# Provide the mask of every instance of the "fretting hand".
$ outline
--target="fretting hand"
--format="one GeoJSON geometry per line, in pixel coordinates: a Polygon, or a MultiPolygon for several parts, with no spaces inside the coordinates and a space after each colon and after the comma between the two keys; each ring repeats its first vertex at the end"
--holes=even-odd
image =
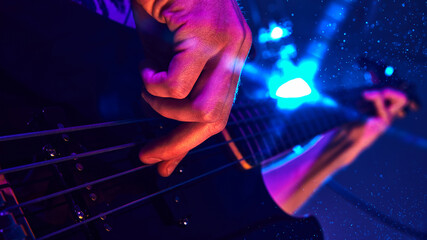
{"type": "MultiPolygon", "coordinates": [[[[153,164],[158,163],[158,170],[161,176],[169,176],[187,153],[192,149],[213,135],[223,130],[226,125],[236,93],[240,75],[244,62],[250,49],[252,39],[251,32],[235,0],[134,0],[133,7],[137,29],[145,29],[142,31],[158,31],[145,21],[144,14],[165,25],[173,35],[173,55],[164,72],[153,62],[145,63],[141,70],[141,75],[145,88],[142,92],[142,96],[150,106],[162,116],[184,122],[165,137],[155,140],[142,149],[139,156],[141,161],[147,164],[153,164]]],[[[157,52],[150,49],[151,53],[158,54],[157,58],[161,58],[165,47],[157,52]]]]}
{"type": "Polygon", "coordinates": [[[357,155],[374,143],[376,139],[384,133],[396,117],[402,116],[403,110],[408,103],[408,100],[405,94],[399,91],[389,88],[385,88],[385,89],[365,91],[363,97],[374,104],[377,114],[376,116],[368,118],[364,124],[352,127],[347,134],[347,138],[355,144],[348,150],[355,153],[349,155],[354,157],[341,158],[341,166],[346,166],[353,162],[357,155]]]}

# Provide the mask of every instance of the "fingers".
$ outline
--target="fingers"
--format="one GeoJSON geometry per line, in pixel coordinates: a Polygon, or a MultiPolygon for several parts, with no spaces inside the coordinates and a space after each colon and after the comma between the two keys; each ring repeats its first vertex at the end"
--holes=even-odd
{"type": "Polygon", "coordinates": [[[389,88],[382,90],[383,95],[386,100],[390,101],[390,105],[388,108],[388,110],[393,116],[397,114],[408,104],[408,100],[405,94],[399,91],[389,88]]]}
{"type": "Polygon", "coordinates": [[[386,110],[384,99],[382,94],[378,91],[368,91],[364,93],[365,100],[366,99],[372,101],[376,109],[378,115],[382,120],[388,124],[391,122],[391,116],[387,109],[386,110]]]}
{"type": "Polygon", "coordinates": [[[155,97],[145,92],[141,92],[145,101],[148,102],[153,109],[164,117],[186,122],[214,122],[218,120],[226,101],[230,88],[233,88],[238,83],[230,81],[232,73],[225,65],[227,61],[224,57],[217,62],[211,62],[198,80],[197,85],[188,98],[180,100],[179,99],[155,97]]]}
{"type": "Polygon", "coordinates": [[[225,128],[235,95],[238,81],[240,76],[241,64],[240,60],[247,58],[245,53],[240,52],[236,59],[240,59],[239,61],[235,61],[232,66],[228,78],[231,79],[231,86],[227,89],[227,93],[225,95],[225,104],[221,111],[218,115],[222,117],[214,122],[205,123],[203,122],[198,122],[184,123],[167,135],[145,146],[140,152],[139,158],[143,163],[152,164],[159,162],[158,170],[160,175],[166,177],[170,175],[182,159],[189,151],[203,142],[208,138],[220,132],[225,128]]]}
{"type": "Polygon", "coordinates": [[[147,164],[153,164],[159,162],[158,170],[160,175],[165,177],[170,175],[182,159],[187,153],[189,151],[213,135],[219,132],[225,127],[225,123],[184,123],[170,133],[168,135],[156,140],[145,146],[140,152],[139,157],[141,161],[147,164]]]}
{"type": "Polygon", "coordinates": [[[147,92],[143,91],[142,96],[146,102],[148,102],[153,109],[164,117],[186,122],[216,122],[221,116],[222,110],[228,101],[232,102],[234,99],[226,100],[231,89],[233,95],[236,88],[242,67],[250,48],[251,41],[246,39],[244,41],[231,44],[218,54],[218,56],[208,61],[203,72],[197,81],[197,83],[191,91],[190,95],[184,99],[165,98],[154,96],[147,92]]]}
{"type": "Polygon", "coordinates": [[[158,169],[159,174],[164,177],[167,177],[171,175],[180,162],[184,157],[187,154],[182,154],[184,155],[179,156],[167,161],[160,162],[157,167],[158,169]]]}
{"type": "MultiPolygon", "coordinates": [[[[187,97],[203,70],[207,62],[212,56],[212,52],[202,52],[193,46],[176,54],[171,61],[168,68],[168,71],[157,72],[150,68],[143,68],[141,74],[146,90],[152,95],[158,97],[166,98],[183,99],[187,97]]],[[[191,42],[192,38],[186,41],[191,42]]]]}
{"type": "Polygon", "coordinates": [[[407,99],[404,93],[390,88],[387,88],[382,90],[376,91],[368,91],[364,92],[365,99],[372,101],[374,104],[378,115],[385,123],[390,124],[393,119],[393,117],[399,114],[407,104],[407,99]],[[391,104],[388,106],[386,106],[386,100],[391,104]]]}
{"type": "Polygon", "coordinates": [[[142,3],[145,10],[160,22],[164,22],[174,34],[175,54],[168,66],[167,71],[159,72],[151,68],[143,68],[141,73],[146,90],[142,91],[142,96],[154,110],[165,117],[185,122],[165,136],[150,143],[142,149],[139,156],[142,162],[149,164],[158,163],[158,170],[161,176],[169,176],[185,155],[192,149],[213,135],[220,132],[225,127],[234,99],[241,71],[252,41],[250,30],[245,21],[236,2],[232,0],[198,1],[160,1],[169,4],[159,5],[142,3]]]}

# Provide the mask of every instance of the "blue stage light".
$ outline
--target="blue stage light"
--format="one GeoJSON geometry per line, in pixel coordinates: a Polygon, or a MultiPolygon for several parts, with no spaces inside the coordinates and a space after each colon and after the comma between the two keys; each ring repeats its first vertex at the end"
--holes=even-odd
{"type": "Polygon", "coordinates": [[[276,92],[276,96],[283,98],[298,98],[303,97],[309,95],[312,91],[310,87],[304,80],[300,78],[296,78],[289,81],[283,84],[278,88],[276,92]]]}
{"type": "Polygon", "coordinates": [[[394,72],[394,68],[391,66],[387,66],[387,68],[385,70],[385,75],[387,76],[391,76],[394,72]]]}
{"type": "Polygon", "coordinates": [[[272,40],[273,39],[278,39],[282,38],[282,37],[284,33],[283,29],[279,27],[274,27],[271,32],[270,35],[272,40]]]}
{"type": "Polygon", "coordinates": [[[318,102],[321,98],[319,92],[315,89],[313,81],[318,68],[316,61],[307,59],[301,61],[299,65],[295,66],[289,59],[283,59],[277,62],[277,67],[280,71],[277,72],[270,77],[268,83],[269,91],[271,97],[277,99],[278,108],[286,110],[293,110],[305,103],[309,103],[318,102]]]}

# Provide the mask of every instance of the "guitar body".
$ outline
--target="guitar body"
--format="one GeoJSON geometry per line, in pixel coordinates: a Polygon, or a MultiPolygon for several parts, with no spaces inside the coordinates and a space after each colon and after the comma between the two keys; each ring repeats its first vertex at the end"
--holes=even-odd
{"type": "MultiPolygon", "coordinates": [[[[37,131],[108,121],[139,118],[152,118],[156,114],[141,100],[140,93],[142,86],[137,70],[139,61],[143,59],[141,47],[135,32],[94,14],[66,1],[49,1],[44,5],[28,1],[2,3],[0,10],[0,28],[7,35],[0,38],[0,74],[2,85],[0,92],[0,107],[2,113],[0,135],[37,131]]],[[[237,164],[178,187],[173,187],[237,160],[226,144],[217,148],[199,152],[186,157],[174,174],[168,178],[159,177],[154,166],[125,176],[91,186],[45,201],[22,207],[25,217],[15,213],[16,220],[23,225],[27,219],[30,230],[37,238],[149,195],[171,187],[169,190],[119,211],[53,237],[52,239],[317,239],[322,238],[321,228],[314,218],[294,218],[287,215],[273,201],[265,187],[259,166],[245,171],[237,164]]],[[[0,143],[1,169],[132,142],[146,142],[162,134],[178,123],[164,119],[135,124],[0,143]]],[[[139,147],[132,148],[5,175],[19,203],[140,166],[137,156],[139,147]]],[[[207,141],[201,147],[224,142],[223,136],[217,135],[207,141]]]]}

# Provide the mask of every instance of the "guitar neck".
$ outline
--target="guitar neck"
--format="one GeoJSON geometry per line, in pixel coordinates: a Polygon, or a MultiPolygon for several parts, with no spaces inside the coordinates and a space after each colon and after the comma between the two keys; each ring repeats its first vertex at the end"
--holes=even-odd
{"type": "Polygon", "coordinates": [[[264,160],[280,154],[298,145],[302,145],[317,136],[335,128],[351,122],[362,121],[364,116],[351,108],[337,105],[331,106],[322,104],[310,105],[304,105],[298,109],[293,111],[286,111],[278,110],[274,101],[262,101],[257,103],[236,105],[233,109],[230,115],[230,121],[227,129],[234,141],[237,147],[242,153],[243,156],[250,156],[253,161],[249,165],[256,165],[264,160]]]}

